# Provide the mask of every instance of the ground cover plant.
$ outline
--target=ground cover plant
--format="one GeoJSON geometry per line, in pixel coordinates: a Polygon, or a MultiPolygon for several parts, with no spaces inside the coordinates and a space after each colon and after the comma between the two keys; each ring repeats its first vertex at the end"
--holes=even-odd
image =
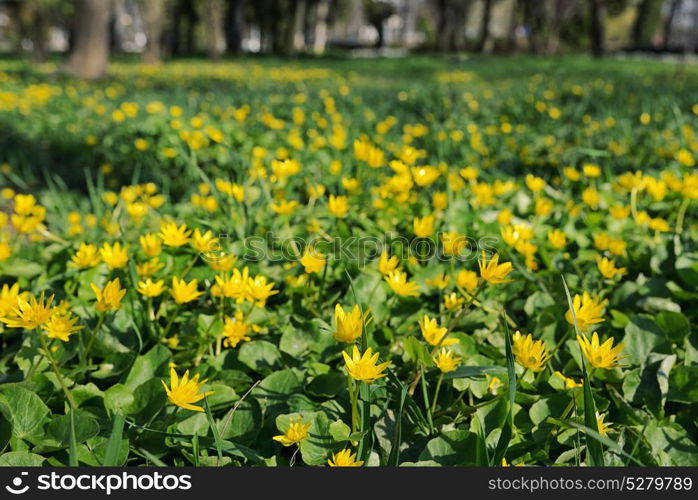
{"type": "Polygon", "coordinates": [[[416,57],[397,61],[249,60],[216,63],[182,61],[151,67],[115,62],[110,79],[89,83],[57,77],[51,64],[30,68],[13,59],[0,62],[0,465],[339,465],[698,465],[698,342],[697,323],[698,71],[670,64],[569,59],[441,59],[416,57]]]}

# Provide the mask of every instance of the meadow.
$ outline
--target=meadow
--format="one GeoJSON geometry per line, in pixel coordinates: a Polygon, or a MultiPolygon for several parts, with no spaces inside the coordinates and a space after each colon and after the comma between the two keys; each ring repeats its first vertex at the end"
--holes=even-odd
{"type": "Polygon", "coordinates": [[[642,61],[593,61],[583,58],[442,58],[419,56],[397,60],[299,59],[252,58],[215,63],[187,60],[146,67],[125,60],[111,63],[109,79],[90,83],[62,77],[54,63],[32,66],[15,59],[0,59],[0,465],[415,466],[698,465],[698,210],[698,66],[642,61]]]}

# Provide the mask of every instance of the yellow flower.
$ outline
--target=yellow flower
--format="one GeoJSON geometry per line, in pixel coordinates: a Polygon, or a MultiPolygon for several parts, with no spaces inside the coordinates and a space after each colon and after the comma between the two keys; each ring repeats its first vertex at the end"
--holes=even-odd
{"type": "Polygon", "coordinates": [[[126,294],[126,290],[121,288],[119,278],[115,278],[115,279],[107,283],[105,287],[101,290],[94,282],[90,285],[97,299],[96,310],[101,311],[105,311],[118,310],[121,306],[121,301],[126,294]]]}
{"type": "Polygon", "coordinates": [[[480,272],[480,276],[486,281],[493,284],[499,284],[511,281],[504,278],[512,271],[512,264],[508,262],[499,265],[499,256],[496,252],[489,262],[486,261],[485,251],[483,250],[482,255],[482,259],[478,261],[480,272]]]}
{"type": "Polygon", "coordinates": [[[442,232],[441,235],[441,240],[444,254],[448,256],[459,255],[464,249],[466,245],[467,241],[465,237],[455,232],[442,232]]]}
{"type": "Polygon", "coordinates": [[[0,321],[4,322],[9,328],[23,328],[28,330],[32,330],[47,323],[54,312],[54,308],[50,307],[55,295],[51,295],[45,302],[44,297],[44,292],[42,292],[38,300],[34,295],[30,295],[27,300],[20,294],[17,298],[17,302],[11,313],[4,317],[0,317],[0,321]]]}
{"type": "Polygon", "coordinates": [[[567,242],[566,235],[563,231],[559,230],[552,230],[547,233],[548,240],[553,247],[557,249],[561,249],[565,247],[567,242]]]}
{"type": "Polygon", "coordinates": [[[425,283],[429,286],[439,289],[445,289],[448,285],[451,277],[444,273],[439,273],[431,278],[425,279],[425,283]]]}
{"type": "Polygon", "coordinates": [[[159,255],[161,251],[161,240],[157,235],[153,234],[145,234],[139,237],[140,246],[146,256],[150,257],[154,257],[159,255]]]}
{"type": "Polygon", "coordinates": [[[93,267],[100,262],[100,258],[98,254],[98,250],[96,246],[89,244],[81,243],[76,253],[71,258],[72,264],[79,269],[85,269],[93,267]]]}
{"type": "Polygon", "coordinates": [[[0,262],[7,260],[11,255],[11,249],[9,245],[8,244],[4,242],[0,242],[0,262]]]}
{"type": "Polygon", "coordinates": [[[231,270],[238,258],[233,254],[213,255],[208,255],[206,260],[210,268],[218,272],[227,272],[231,270]]]}
{"type": "Polygon", "coordinates": [[[613,347],[614,339],[612,336],[602,344],[599,343],[598,333],[594,332],[590,341],[586,336],[577,335],[577,339],[586,358],[594,368],[609,369],[619,366],[625,366],[618,363],[627,356],[618,356],[624,347],[622,343],[613,347]]]}
{"type": "Polygon", "coordinates": [[[432,205],[435,210],[440,211],[444,210],[447,206],[448,202],[448,197],[447,193],[441,192],[436,192],[432,197],[432,205]]]}
{"type": "Polygon", "coordinates": [[[580,331],[585,332],[589,330],[593,324],[604,322],[603,315],[604,309],[607,304],[606,300],[600,301],[598,297],[593,297],[586,292],[581,295],[576,294],[573,300],[574,318],[570,310],[567,311],[565,317],[568,322],[573,325],[575,316],[577,325],[580,331]]]}
{"type": "Polygon", "coordinates": [[[307,246],[301,259],[300,258],[300,262],[304,267],[305,272],[309,274],[313,273],[317,273],[321,271],[324,267],[326,262],[325,255],[315,249],[311,248],[307,246]]]}
{"type": "Polygon", "coordinates": [[[455,357],[453,352],[445,348],[441,348],[437,356],[435,356],[432,358],[434,362],[439,369],[443,373],[447,373],[455,370],[459,364],[462,359],[456,356],[455,357]]]}
{"type": "Polygon", "coordinates": [[[267,283],[267,278],[263,276],[255,276],[253,280],[251,277],[248,281],[248,292],[250,300],[255,302],[260,307],[264,307],[268,298],[273,295],[278,294],[279,290],[273,290],[275,285],[273,282],[267,283]]]}
{"type": "Polygon", "coordinates": [[[442,345],[446,346],[458,343],[458,339],[445,339],[448,332],[448,329],[444,327],[439,327],[436,318],[430,319],[428,315],[424,315],[420,321],[419,319],[419,324],[423,338],[431,345],[436,346],[442,345]]]}
{"type": "Polygon", "coordinates": [[[421,238],[428,238],[433,234],[434,230],[434,225],[435,217],[432,215],[428,215],[421,218],[417,217],[413,219],[413,227],[415,235],[421,238]]]}
{"type": "Polygon", "coordinates": [[[197,299],[203,292],[197,291],[198,280],[194,279],[187,283],[186,281],[175,276],[172,280],[171,294],[177,304],[182,304],[190,302],[197,299]]]}
{"type": "Polygon", "coordinates": [[[234,348],[242,341],[250,341],[251,339],[247,334],[250,332],[251,328],[249,324],[245,321],[241,311],[236,311],[234,318],[226,317],[223,332],[225,338],[224,341],[225,346],[234,348]]]}
{"type": "Polygon", "coordinates": [[[287,215],[292,213],[298,207],[298,202],[294,200],[292,201],[281,200],[278,204],[273,202],[270,206],[274,212],[280,215],[287,215]]]}
{"type": "Polygon", "coordinates": [[[493,395],[497,395],[499,389],[503,384],[501,380],[497,377],[495,376],[491,376],[491,378],[488,374],[488,391],[493,395]]]}
{"type": "Polygon", "coordinates": [[[142,280],[138,282],[137,291],[141,294],[147,297],[156,297],[160,295],[164,292],[165,288],[164,281],[160,280],[154,282],[149,278],[146,280],[142,280]]]}
{"type": "Polygon", "coordinates": [[[66,313],[59,313],[53,314],[47,322],[43,325],[45,335],[50,338],[56,338],[64,342],[68,342],[70,335],[83,328],[83,326],[74,326],[78,319],[77,317],[72,317],[71,312],[66,313]]]}
{"type": "Polygon", "coordinates": [[[601,169],[598,165],[592,164],[587,163],[582,166],[582,169],[585,176],[593,178],[598,177],[601,175],[601,169]]]}
{"type": "Polygon", "coordinates": [[[157,257],[155,257],[141,264],[136,264],[136,273],[140,276],[149,276],[153,274],[165,266],[157,257]]]}
{"type": "Polygon", "coordinates": [[[582,387],[582,383],[581,382],[577,382],[573,379],[567,377],[559,371],[556,371],[552,374],[558,377],[562,380],[564,381],[566,390],[567,389],[574,389],[572,388],[582,387]]]}
{"type": "Polygon", "coordinates": [[[187,230],[187,226],[183,224],[180,226],[173,222],[161,224],[159,236],[165,245],[173,247],[179,247],[188,243],[190,239],[191,230],[187,230]]]}
{"type": "Polygon", "coordinates": [[[621,276],[627,273],[627,268],[617,268],[614,261],[605,257],[597,259],[597,266],[600,272],[605,278],[612,279],[616,276],[621,276]]]}
{"type": "Polygon", "coordinates": [[[203,253],[207,253],[217,250],[219,241],[217,237],[214,237],[212,231],[207,231],[203,234],[198,228],[194,230],[192,245],[193,248],[199,252],[203,253]]]}
{"type": "Polygon", "coordinates": [[[180,380],[174,368],[174,367],[170,367],[170,387],[168,388],[164,381],[161,381],[170,402],[182,408],[200,412],[205,410],[201,407],[193,404],[213,394],[213,391],[208,391],[203,393],[199,393],[200,388],[208,381],[206,380],[199,381],[199,374],[195,375],[192,379],[189,379],[189,373],[188,369],[180,380]]]}
{"type": "Polygon", "coordinates": [[[341,218],[347,217],[348,209],[348,200],[346,196],[338,196],[330,195],[329,197],[328,208],[329,212],[336,217],[341,218]]]}
{"type": "Polygon", "coordinates": [[[534,372],[538,372],[543,370],[547,362],[552,356],[542,340],[534,341],[531,334],[524,336],[518,331],[513,336],[513,340],[512,350],[518,364],[525,368],[532,370],[534,372]]]}
{"type": "Polygon", "coordinates": [[[468,270],[462,270],[457,273],[456,279],[458,286],[466,290],[467,292],[472,293],[477,287],[478,283],[478,279],[477,275],[474,271],[468,270]]]}
{"type": "Polygon", "coordinates": [[[385,275],[389,274],[397,269],[399,265],[399,261],[396,256],[388,257],[388,253],[384,250],[381,254],[379,258],[378,265],[378,269],[381,274],[385,275]]]}
{"type": "Polygon", "coordinates": [[[249,270],[246,266],[242,272],[238,269],[234,269],[232,276],[220,275],[215,277],[216,284],[211,288],[211,292],[214,297],[223,297],[235,299],[237,303],[243,302],[248,296],[249,274],[249,270]]]}
{"type": "Polygon", "coordinates": [[[378,379],[386,376],[388,374],[382,372],[390,365],[390,361],[378,364],[379,353],[373,353],[370,347],[362,355],[357,347],[354,345],[351,358],[346,352],[342,352],[345,362],[345,367],[349,375],[356,380],[371,383],[378,379]]]}
{"type": "Polygon", "coordinates": [[[18,305],[18,299],[21,296],[28,296],[27,292],[20,293],[20,288],[19,283],[15,283],[11,286],[4,284],[0,290],[0,318],[4,317],[15,316],[15,311],[18,305]]]}
{"type": "MultiPolygon", "coordinates": [[[[506,460],[505,458],[502,458],[502,461],[501,466],[504,467],[510,467],[510,465],[506,460]]],[[[521,467],[526,465],[522,462],[518,462],[520,463],[514,464],[514,467],[521,467]]]]}
{"type": "Polygon", "coordinates": [[[419,296],[419,286],[413,281],[407,281],[407,274],[398,270],[396,270],[391,272],[384,278],[394,292],[401,296],[419,296]]]}
{"type": "Polygon", "coordinates": [[[603,436],[607,436],[608,432],[612,430],[612,422],[603,422],[607,414],[602,414],[597,411],[595,415],[597,426],[598,433],[603,436]]]}
{"type": "Polygon", "coordinates": [[[309,437],[309,430],[311,426],[311,423],[306,424],[302,423],[302,417],[298,416],[297,418],[291,418],[289,422],[289,426],[283,435],[278,435],[273,437],[273,440],[279,442],[284,446],[291,446],[309,437]]]}
{"type": "Polygon", "coordinates": [[[631,207],[622,205],[615,205],[610,208],[610,215],[615,219],[619,220],[626,219],[630,215],[631,211],[631,207]]]}
{"type": "Polygon", "coordinates": [[[545,187],[545,180],[539,177],[537,177],[531,174],[527,174],[525,178],[525,182],[527,186],[532,192],[536,193],[542,191],[545,187]]]}
{"type": "Polygon", "coordinates": [[[368,311],[362,316],[360,306],[356,304],[350,312],[345,312],[340,304],[336,304],[335,309],[335,320],[336,328],[333,335],[334,339],[340,342],[352,342],[361,337],[364,322],[368,316],[368,311]]]}
{"type": "Polygon", "coordinates": [[[444,296],[444,305],[447,310],[454,310],[459,309],[463,305],[465,300],[463,297],[459,297],[455,292],[444,296]]]}
{"type": "Polygon", "coordinates": [[[345,449],[337,453],[333,453],[332,458],[327,460],[330,467],[360,467],[365,463],[362,461],[357,461],[356,459],[357,453],[351,453],[350,449],[345,449]]]}
{"type": "Polygon", "coordinates": [[[115,269],[123,267],[128,263],[128,254],[126,248],[121,246],[120,242],[115,242],[113,246],[105,242],[101,247],[99,252],[102,259],[110,269],[115,269]]]}
{"type": "Polygon", "coordinates": [[[421,167],[412,167],[411,172],[415,183],[419,186],[424,187],[429,185],[436,181],[440,175],[439,170],[432,166],[423,166],[421,167]]]}

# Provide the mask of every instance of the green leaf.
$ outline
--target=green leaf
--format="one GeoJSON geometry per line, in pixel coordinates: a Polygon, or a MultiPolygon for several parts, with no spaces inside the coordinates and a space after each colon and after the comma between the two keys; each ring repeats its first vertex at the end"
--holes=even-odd
{"type": "Polygon", "coordinates": [[[25,451],[14,451],[0,455],[0,467],[38,467],[44,465],[45,459],[43,456],[25,451]]]}
{"type": "Polygon", "coordinates": [[[288,397],[299,390],[301,383],[293,370],[287,369],[273,373],[265,378],[252,392],[252,396],[256,398],[267,413],[271,410],[276,410],[275,413],[280,413],[279,409],[287,406],[288,397]]]}
{"type": "Polygon", "coordinates": [[[673,369],[670,374],[669,379],[669,386],[667,400],[687,404],[694,404],[698,399],[698,364],[691,366],[680,366],[673,369]]]}
{"type": "Polygon", "coordinates": [[[647,426],[644,435],[652,450],[653,456],[657,458],[659,465],[666,466],[698,466],[698,446],[689,438],[685,429],[675,422],[665,422],[651,421],[647,426]]]}
{"type": "Polygon", "coordinates": [[[10,385],[3,388],[0,394],[0,410],[5,418],[9,421],[12,427],[12,436],[17,439],[38,442],[44,435],[44,424],[48,421],[49,410],[40,397],[31,391],[19,385],[10,385]]]}
{"type": "Polygon", "coordinates": [[[333,421],[329,426],[329,432],[332,437],[335,441],[341,442],[349,440],[350,435],[351,431],[350,427],[341,420],[333,421]]]}
{"type": "Polygon", "coordinates": [[[104,392],[104,403],[107,410],[114,414],[120,414],[129,415],[130,413],[129,409],[131,408],[135,400],[133,393],[129,388],[121,384],[115,384],[104,392]]]}
{"type": "Polygon", "coordinates": [[[137,357],[124,384],[129,389],[133,391],[142,384],[156,377],[166,377],[169,373],[169,364],[172,360],[171,352],[165,346],[158,344],[145,354],[137,357]]]}
{"type": "Polygon", "coordinates": [[[622,342],[625,343],[624,354],[628,355],[628,360],[633,364],[644,366],[649,357],[650,353],[657,352],[669,354],[671,349],[663,330],[651,318],[644,316],[633,316],[630,322],[625,328],[625,335],[622,342]]]}
{"type": "MultiPolygon", "coordinates": [[[[74,424],[75,432],[74,437],[76,443],[82,443],[99,434],[99,422],[87,412],[77,409],[74,413],[74,424]]],[[[46,429],[46,437],[56,442],[60,447],[69,447],[71,442],[71,418],[69,414],[56,417],[49,423],[46,429]]]]}
{"type": "Polygon", "coordinates": [[[306,389],[307,393],[313,396],[324,398],[332,398],[338,395],[346,386],[346,376],[337,372],[334,372],[322,375],[319,375],[312,380],[306,389]]]}
{"type": "Polygon", "coordinates": [[[239,361],[247,366],[251,369],[258,372],[269,372],[279,368],[281,356],[277,347],[272,343],[265,341],[258,340],[244,343],[239,351],[238,357],[239,361]]]}
{"type": "Polygon", "coordinates": [[[656,315],[655,319],[658,325],[670,341],[674,343],[679,343],[683,341],[686,336],[690,334],[691,329],[689,320],[681,313],[669,311],[663,311],[656,315]]]}
{"type": "Polygon", "coordinates": [[[427,444],[425,448],[419,456],[419,461],[433,461],[444,466],[467,465],[475,465],[477,458],[477,442],[478,438],[476,434],[469,431],[461,430],[451,430],[444,432],[439,436],[430,440],[427,444]]]}

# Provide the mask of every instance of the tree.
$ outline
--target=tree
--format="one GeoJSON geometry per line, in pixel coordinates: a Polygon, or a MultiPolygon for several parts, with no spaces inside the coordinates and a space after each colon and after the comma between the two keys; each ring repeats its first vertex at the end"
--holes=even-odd
{"type": "Polygon", "coordinates": [[[88,79],[95,79],[105,76],[107,68],[109,53],[109,21],[111,13],[111,0],[76,0],[75,16],[73,20],[74,38],[71,54],[65,66],[65,71],[76,77],[88,79]]]}
{"type": "Polygon", "coordinates": [[[646,47],[652,45],[652,39],[657,29],[661,15],[662,0],[641,0],[637,8],[637,15],[633,27],[633,43],[635,47],[646,47]]]}
{"type": "Polygon", "coordinates": [[[226,40],[227,50],[232,53],[237,54],[242,53],[242,40],[244,35],[245,25],[245,21],[244,12],[246,0],[229,0],[225,23],[226,29],[226,40]]]}
{"type": "Polygon", "coordinates": [[[206,41],[208,54],[211,59],[218,60],[225,51],[226,47],[226,43],[224,21],[224,7],[223,0],[206,0],[204,7],[205,10],[204,15],[206,41]]]}
{"type": "Polygon", "coordinates": [[[384,0],[364,0],[364,10],[367,20],[377,31],[377,40],[375,44],[377,48],[383,48],[385,41],[385,33],[384,24],[385,20],[395,13],[395,7],[390,3],[384,0]]]}
{"type": "Polygon", "coordinates": [[[478,38],[476,44],[476,50],[482,53],[485,49],[487,41],[489,37],[489,27],[490,23],[493,0],[483,0],[482,4],[482,12],[479,29],[478,38]]]}
{"type": "Polygon", "coordinates": [[[595,57],[602,57],[604,53],[604,27],[603,23],[604,7],[603,0],[589,0],[590,32],[590,38],[592,54],[595,57]]]}
{"type": "Polygon", "coordinates": [[[140,5],[144,27],[144,31],[147,39],[145,48],[142,54],[142,61],[146,64],[157,64],[161,62],[162,58],[162,37],[165,18],[166,0],[140,0],[139,5],[140,5]]]}

